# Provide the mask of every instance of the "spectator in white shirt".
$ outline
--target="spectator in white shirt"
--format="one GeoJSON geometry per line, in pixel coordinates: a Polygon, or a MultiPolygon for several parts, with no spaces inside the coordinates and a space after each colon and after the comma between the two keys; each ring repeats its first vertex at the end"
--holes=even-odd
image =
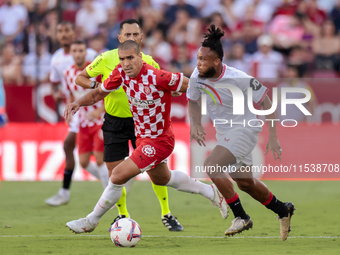
{"type": "Polygon", "coordinates": [[[4,37],[5,41],[9,43],[13,42],[16,46],[23,38],[23,31],[25,24],[27,20],[27,10],[23,5],[19,4],[12,4],[13,0],[6,0],[4,5],[0,6],[0,38],[4,37]]]}
{"type": "Polygon", "coordinates": [[[36,85],[38,79],[40,83],[44,83],[49,81],[50,65],[51,59],[51,55],[46,48],[45,44],[42,41],[38,40],[37,43],[37,48],[36,52],[31,52],[24,57],[23,64],[23,74],[25,78],[26,82],[26,84],[32,85],[36,85]]]}
{"type": "Polygon", "coordinates": [[[273,50],[273,38],[269,35],[265,34],[260,36],[257,41],[258,48],[259,50],[253,54],[251,58],[252,70],[252,76],[259,78],[279,78],[283,69],[284,58],[280,53],[273,50]]]}
{"type": "Polygon", "coordinates": [[[93,2],[93,0],[84,0],[82,3],[82,8],[77,12],[76,17],[76,27],[77,37],[81,39],[87,39],[93,36],[98,32],[98,28],[101,23],[105,23],[107,20],[107,11],[99,4],[93,2]]]}

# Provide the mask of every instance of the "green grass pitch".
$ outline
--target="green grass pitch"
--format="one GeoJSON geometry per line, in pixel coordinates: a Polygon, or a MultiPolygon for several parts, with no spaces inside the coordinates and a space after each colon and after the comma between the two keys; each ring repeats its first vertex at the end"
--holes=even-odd
{"type": "Polygon", "coordinates": [[[184,227],[184,232],[171,233],[162,225],[159,205],[150,183],[135,181],[128,197],[128,206],[131,217],[140,224],[143,236],[138,245],[133,248],[117,248],[111,241],[107,229],[112,220],[118,214],[116,209],[110,210],[101,220],[94,232],[87,234],[75,235],[65,227],[65,222],[86,216],[93,208],[102,192],[100,182],[76,182],[72,184],[71,200],[68,205],[54,208],[45,204],[44,200],[55,193],[60,188],[60,182],[2,182],[0,190],[0,254],[124,254],[228,254],[325,254],[340,254],[340,183],[335,181],[323,182],[307,182],[269,181],[265,182],[271,191],[283,201],[292,201],[297,209],[292,219],[292,232],[287,241],[283,242],[279,237],[279,222],[273,213],[244,193],[238,191],[245,210],[252,217],[254,224],[253,229],[231,238],[224,238],[224,231],[229,227],[233,217],[232,213],[226,220],[222,219],[219,210],[211,205],[209,201],[198,195],[182,193],[169,188],[169,194],[171,211],[178,219],[184,227]]]}

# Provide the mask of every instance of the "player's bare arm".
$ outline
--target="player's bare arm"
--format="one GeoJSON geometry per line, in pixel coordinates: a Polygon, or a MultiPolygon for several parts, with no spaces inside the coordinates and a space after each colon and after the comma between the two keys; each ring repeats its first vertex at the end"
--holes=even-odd
{"type": "Polygon", "coordinates": [[[188,78],[184,76],[183,75],[183,79],[181,87],[179,91],[180,92],[186,92],[188,87],[189,82],[189,78],[188,78]]]}
{"type": "MultiPolygon", "coordinates": [[[[84,88],[88,89],[92,89],[91,84],[93,81],[89,79],[93,77],[89,76],[85,68],[76,78],[75,81],[76,84],[84,88]]],[[[97,88],[98,87],[100,83],[98,82],[96,82],[95,88],[97,88]]]]}
{"type": "Polygon", "coordinates": [[[84,106],[88,106],[92,105],[101,100],[105,98],[110,92],[106,92],[101,89],[101,87],[98,87],[98,88],[91,91],[82,97],[72,103],[67,105],[64,112],[64,118],[67,120],[71,118],[79,109],[80,107],[84,106]]]}
{"type": "Polygon", "coordinates": [[[181,89],[178,91],[171,91],[171,96],[174,97],[178,97],[182,95],[182,92],[186,92],[188,85],[189,79],[187,77],[183,76],[183,81],[181,89]]]}
{"type": "Polygon", "coordinates": [[[200,146],[206,146],[204,140],[205,142],[205,137],[206,133],[203,126],[201,122],[201,117],[202,117],[201,113],[201,109],[200,105],[198,101],[189,101],[189,106],[190,126],[190,141],[194,140],[193,139],[197,141],[200,146]]]}
{"type": "Polygon", "coordinates": [[[51,92],[53,99],[57,102],[59,102],[63,100],[64,96],[63,92],[61,91],[59,85],[61,84],[59,83],[55,83],[51,82],[51,92]]]}
{"type": "MultiPolygon", "coordinates": [[[[266,155],[270,149],[274,157],[274,161],[278,158],[281,162],[281,156],[282,150],[279,141],[277,140],[276,123],[275,121],[269,121],[269,138],[266,147],[266,152],[263,154],[266,155]]],[[[266,96],[262,103],[260,104],[262,105],[264,110],[268,110],[272,107],[272,103],[268,96],[266,94],[266,96]]],[[[266,115],[266,119],[268,120],[272,120],[276,119],[276,115],[274,111],[272,114],[266,115]]]]}
{"type": "MultiPolygon", "coordinates": [[[[74,95],[70,92],[70,93],[66,100],[68,105],[69,104],[70,104],[75,101],[75,99],[74,95]]],[[[66,124],[69,125],[70,125],[70,119],[65,119],[66,124]]]]}

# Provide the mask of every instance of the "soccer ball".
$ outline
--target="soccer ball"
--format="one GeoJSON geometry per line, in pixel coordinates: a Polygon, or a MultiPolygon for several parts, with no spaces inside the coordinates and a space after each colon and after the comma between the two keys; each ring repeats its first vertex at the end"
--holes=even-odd
{"type": "Polygon", "coordinates": [[[127,218],[123,218],[115,222],[111,227],[110,236],[113,243],[118,247],[133,247],[138,244],[141,238],[141,229],[137,222],[131,219],[127,218]]]}

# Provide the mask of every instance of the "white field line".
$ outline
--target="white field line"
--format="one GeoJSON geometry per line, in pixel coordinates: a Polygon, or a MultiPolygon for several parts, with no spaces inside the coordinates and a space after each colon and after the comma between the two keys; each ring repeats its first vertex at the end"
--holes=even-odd
{"type": "MultiPolygon", "coordinates": [[[[142,235],[142,238],[192,238],[213,239],[223,239],[227,238],[236,239],[278,239],[281,237],[277,236],[235,236],[231,237],[217,236],[175,236],[155,235],[142,235]]],[[[83,235],[77,235],[73,234],[75,235],[0,235],[0,238],[15,238],[36,237],[109,237],[109,234],[105,235],[91,235],[87,234],[83,235]]],[[[304,239],[340,239],[340,236],[291,236],[287,238],[304,239]]]]}

